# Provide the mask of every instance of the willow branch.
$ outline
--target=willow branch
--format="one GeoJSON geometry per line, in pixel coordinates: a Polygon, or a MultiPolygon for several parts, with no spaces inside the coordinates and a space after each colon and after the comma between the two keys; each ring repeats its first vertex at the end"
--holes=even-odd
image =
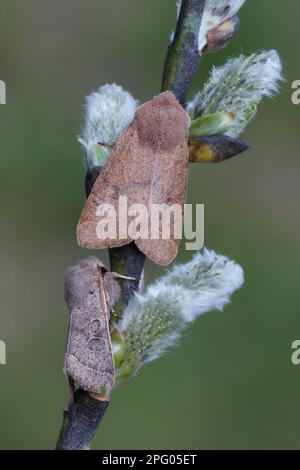
{"type": "Polygon", "coordinates": [[[180,103],[184,106],[186,102],[191,85],[200,62],[200,58],[198,48],[198,41],[200,28],[205,4],[205,0],[182,0],[181,8],[173,40],[169,47],[164,66],[162,86],[162,91],[168,90],[172,91],[180,103]]]}
{"type": "Polygon", "coordinates": [[[64,413],[63,425],[62,426],[56,449],[59,450],[88,450],[101,421],[109,404],[109,401],[101,401],[97,400],[82,390],[75,391],[75,393],[69,404],[68,408],[64,413]]]}

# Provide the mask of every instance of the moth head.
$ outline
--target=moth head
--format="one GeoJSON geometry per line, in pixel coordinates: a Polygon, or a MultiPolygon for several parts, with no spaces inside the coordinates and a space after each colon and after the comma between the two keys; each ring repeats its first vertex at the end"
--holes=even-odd
{"type": "Polygon", "coordinates": [[[153,147],[158,147],[162,150],[169,151],[181,144],[187,137],[187,132],[190,125],[190,119],[185,111],[176,99],[172,92],[166,91],[138,108],[136,115],[136,119],[139,138],[142,145],[147,145],[153,147]]]}
{"type": "Polygon", "coordinates": [[[99,267],[106,272],[106,268],[105,267],[101,260],[94,256],[91,256],[87,258],[80,261],[77,265],[69,267],[66,272],[65,281],[65,289],[64,294],[65,300],[67,304],[72,296],[73,302],[76,298],[80,304],[84,293],[89,292],[91,284],[91,280],[99,276],[99,267]]]}

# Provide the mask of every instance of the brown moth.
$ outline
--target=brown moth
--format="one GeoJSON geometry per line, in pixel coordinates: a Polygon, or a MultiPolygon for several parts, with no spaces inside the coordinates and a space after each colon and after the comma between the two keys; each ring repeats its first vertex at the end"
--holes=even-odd
{"type": "MultiPolygon", "coordinates": [[[[152,205],[163,204],[170,206],[177,204],[181,209],[182,216],[186,196],[188,172],[188,154],[187,133],[190,123],[190,118],[171,92],[166,91],[138,108],[134,120],[117,142],[105,166],[102,170],[93,188],[82,212],[77,229],[78,244],[83,247],[97,249],[122,246],[133,241],[128,234],[123,238],[119,237],[119,227],[123,223],[122,216],[119,211],[119,196],[127,196],[128,206],[135,204],[144,204],[148,209],[148,226],[151,226],[150,214],[152,205]],[[112,204],[116,211],[116,235],[100,239],[97,233],[97,225],[100,218],[97,214],[97,208],[104,204],[112,204]]],[[[174,221],[171,220],[170,236],[165,240],[161,235],[162,231],[160,226],[158,239],[151,239],[151,236],[134,240],[139,249],[147,256],[155,262],[162,265],[168,265],[176,256],[180,240],[174,236],[174,221]]],[[[131,221],[128,216],[128,226],[131,221]]]]}
{"type": "Polygon", "coordinates": [[[71,384],[77,384],[87,391],[97,393],[108,394],[115,382],[115,368],[111,345],[109,324],[110,312],[114,304],[120,296],[120,289],[115,273],[108,272],[101,261],[95,257],[89,257],[68,269],[65,278],[65,300],[69,308],[70,314],[68,343],[65,358],[64,371],[71,384]]]}

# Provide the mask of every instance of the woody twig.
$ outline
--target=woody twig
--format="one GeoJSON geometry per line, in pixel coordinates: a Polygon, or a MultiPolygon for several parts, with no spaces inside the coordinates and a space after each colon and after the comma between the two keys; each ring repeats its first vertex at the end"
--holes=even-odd
{"type": "Polygon", "coordinates": [[[68,408],[64,413],[64,419],[56,449],[59,450],[88,450],[101,421],[109,404],[109,401],[100,401],[95,399],[83,390],[79,390],[75,392],[74,397],[70,403],[68,408]]]}
{"type": "Polygon", "coordinates": [[[180,12],[173,40],[169,47],[164,67],[162,86],[162,91],[168,90],[172,91],[180,103],[184,106],[186,102],[190,88],[200,61],[200,57],[198,47],[198,40],[202,19],[205,4],[205,0],[183,0],[181,6],[180,12]]]}

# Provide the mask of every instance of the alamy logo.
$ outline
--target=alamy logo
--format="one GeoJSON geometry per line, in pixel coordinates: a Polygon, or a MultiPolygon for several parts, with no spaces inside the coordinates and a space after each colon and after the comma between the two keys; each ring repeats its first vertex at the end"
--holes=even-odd
{"type": "Polygon", "coordinates": [[[292,94],[291,99],[293,104],[295,105],[299,105],[300,103],[300,80],[295,80],[292,84],[292,89],[295,90],[292,94]]]}
{"type": "Polygon", "coordinates": [[[293,364],[297,366],[300,365],[300,340],[296,340],[292,343],[291,347],[294,352],[292,353],[291,360],[293,364]]]}
{"type": "Polygon", "coordinates": [[[4,341],[0,340],[0,365],[5,365],[6,363],[6,345],[4,341]]]}
{"type": "Polygon", "coordinates": [[[127,196],[120,196],[118,200],[117,206],[108,203],[102,204],[96,207],[96,215],[99,219],[96,228],[96,235],[99,240],[110,240],[112,239],[125,240],[129,237],[133,240],[171,240],[169,239],[181,240],[184,232],[185,239],[189,241],[185,243],[186,250],[200,250],[204,245],[204,204],[196,204],[194,212],[192,204],[184,204],[184,208],[179,204],[167,205],[169,204],[128,204],[128,200],[127,196]],[[195,220],[192,219],[195,213],[195,220]]]}
{"type": "Polygon", "coordinates": [[[6,104],[6,85],[4,81],[0,80],[0,104],[6,104]]]}

